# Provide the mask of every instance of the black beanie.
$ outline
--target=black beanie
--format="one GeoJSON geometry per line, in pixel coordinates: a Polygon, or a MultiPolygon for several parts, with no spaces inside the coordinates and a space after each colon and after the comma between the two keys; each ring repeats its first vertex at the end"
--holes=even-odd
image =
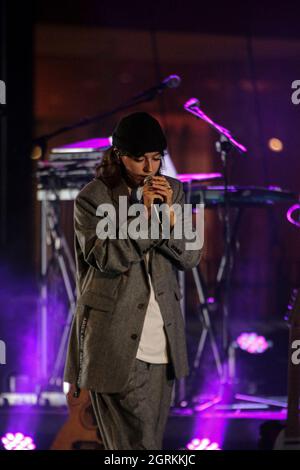
{"type": "Polygon", "coordinates": [[[136,112],[124,117],[118,124],[113,133],[113,137],[112,141],[113,145],[124,151],[126,151],[133,155],[143,154],[147,152],[152,152],[159,151],[163,153],[167,146],[167,142],[165,136],[159,123],[156,119],[146,112],[136,112]]]}

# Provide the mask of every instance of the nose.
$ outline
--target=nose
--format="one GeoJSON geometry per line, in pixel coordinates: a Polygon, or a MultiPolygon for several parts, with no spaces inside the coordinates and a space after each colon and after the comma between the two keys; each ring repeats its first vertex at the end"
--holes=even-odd
{"type": "Polygon", "coordinates": [[[147,158],[146,157],[145,162],[144,171],[149,172],[153,171],[152,170],[152,160],[151,160],[147,158]]]}

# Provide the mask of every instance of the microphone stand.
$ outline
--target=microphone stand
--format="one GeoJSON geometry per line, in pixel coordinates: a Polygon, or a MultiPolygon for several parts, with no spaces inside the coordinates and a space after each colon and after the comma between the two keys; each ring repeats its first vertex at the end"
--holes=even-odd
{"type": "Polygon", "coordinates": [[[219,140],[215,143],[216,150],[220,155],[223,166],[224,192],[224,210],[223,214],[224,220],[223,234],[224,246],[224,265],[223,263],[224,281],[223,308],[222,341],[222,348],[224,356],[222,372],[222,383],[225,385],[230,384],[232,379],[229,374],[229,348],[230,344],[229,333],[229,299],[230,291],[231,275],[233,264],[231,236],[230,207],[230,202],[228,188],[228,159],[230,152],[232,149],[232,145],[226,136],[220,134],[219,140]]]}
{"type": "Polygon", "coordinates": [[[227,392],[222,388],[232,384],[234,378],[232,374],[232,362],[230,346],[229,319],[229,301],[231,282],[231,274],[233,265],[232,232],[230,217],[230,200],[228,172],[228,161],[230,152],[235,149],[244,154],[248,150],[233,138],[230,131],[222,126],[216,123],[201,110],[199,101],[194,97],[186,102],[184,106],[185,110],[197,117],[198,119],[202,119],[218,132],[220,138],[215,143],[216,150],[220,155],[223,167],[224,189],[224,227],[223,231],[224,247],[224,253],[218,273],[218,280],[224,280],[224,290],[222,308],[223,312],[222,333],[222,347],[223,359],[220,373],[222,395],[227,392]]]}

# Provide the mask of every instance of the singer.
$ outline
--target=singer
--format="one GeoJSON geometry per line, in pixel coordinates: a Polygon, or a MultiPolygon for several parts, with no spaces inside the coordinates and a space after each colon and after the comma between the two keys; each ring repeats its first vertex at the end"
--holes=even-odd
{"type": "Polygon", "coordinates": [[[112,145],[106,152],[93,180],[82,189],[76,199],[74,209],[75,249],[77,276],[77,302],[70,335],[64,377],[65,381],[76,386],[75,397],[83,388],[88,389],[103,443],[107,450],[160,450],[171,402],[174,381],[189,374],[184,323],[180,307],[181,295],[176,275],[177,270],[189,270],[200,262],[201,250],[186,250],[184,232],[181,240],[174,238],[173,233],[176,222],[171,204],[178,203],[183,207],[184,199],[182,183],[175,179],[161,174],[164,151],[167,146],[166,138],[157,120],[147,113],[139,112],[125,116],[114,129],[112,145]],[[154,202],[165,202],[170,208],[170,237],[151,239],[150,229],[148,239],[99,239],[96,235],[96,228],[99,218],[96,214],[97,207],[103,203],[113,204],[118,211],[118,196],[127,196],[129,204],[143,200],[146,218],[154,216],[151,208],[154,202]]]}

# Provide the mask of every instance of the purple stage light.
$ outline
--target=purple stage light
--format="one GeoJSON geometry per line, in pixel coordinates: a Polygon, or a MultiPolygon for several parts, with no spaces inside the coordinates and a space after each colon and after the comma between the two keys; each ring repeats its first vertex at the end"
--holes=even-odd
{"type": "Polygon", "coordinates": [[[70,150],[77,151],[91,151],[97,149],[105,149],[111,146],[112,141],[111,138],[95,138],[91,139],[68,144],[52,150],[54,152],[62,152],[60,153],[69,152],[70,150]]]}
{"type": "Polygon", "coordinates": [[[183,173],[181,174],[177,174],[177,179],[178,179],[183,183],[194,181],[208,181],[214,179],[222,179],[223,175],[220,173],[183,173]]]}
{"type": "Polygon", "coordinates": [[[203,403],[199,405],[196,405],[194,409],[196,410],[194,411],[202,412],[207,409],[212,407],[220,402],[221,402],[222,399],[221,396],[218,396],[210,400],[206,401],[203,403]]]}
{"type": "Polygon", "coordinates": [[[33,450],[37,447],[34,443],[33,438],[29,436],[25,436],[24,434],[20,432],[16,433],[12,433],[10,432],[5,434],[6,435],[1,438],[1,441],[6,451],[7,450],[33,450]]]}
{"type": "Polygon", "coordinates": [[[190,450],[221,450],[218,443],[210,441],[210,439],[206,438],[201,439],[197,438],[193,438],[187,445],[186,448],[190,450]]]}
{"type": "Polygon", "coordinates": [[[270,347],[271,343],[266,340],[263,336],[260,336],[255,333],[251,332],[253,333],[243,333],[237,338],[236,342],[240,349],[252,354],[260,354],[267,350],[270,347]]]}
{"type": "Polygon", "coordinates": [[[295,220],[294,216],[294,212],[295,212],[300,210],[300,204],[293,204],[288,210],[286,215],[287,219],[291,224],[296,226],[300,228],[300,220],[298,215],[298,217],[299,221],[295,220]]]}

